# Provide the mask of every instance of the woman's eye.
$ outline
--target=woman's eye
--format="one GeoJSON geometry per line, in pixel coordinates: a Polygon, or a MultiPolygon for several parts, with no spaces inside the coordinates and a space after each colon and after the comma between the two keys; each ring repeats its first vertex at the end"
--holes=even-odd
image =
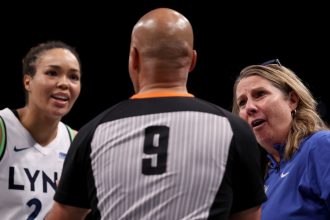
{"type": "Polygon", "coordinates": [[[46,75],[51,76],[56,76],[57,74],[57,72],[55,71],[48,71],[47,70],[46,75]]]}
{"type": "Polygon", "coordinates": [[[80,80],[80,77],[76,74],[72,74],[69,76],[71,80],[78,81],[80,80]]]}
{"type": "Polygon", "coordinates": [[[243,100],[242,100],[238,102],[238,106],[240,106],[240,107],[245,105],[246,102],[243,100]]]}
{"type": "Polygon", "coordinates": [[[257,97],[260,97],[264,95],[266,93],[263,91],[258,91],[256,94],[257,97]]]}

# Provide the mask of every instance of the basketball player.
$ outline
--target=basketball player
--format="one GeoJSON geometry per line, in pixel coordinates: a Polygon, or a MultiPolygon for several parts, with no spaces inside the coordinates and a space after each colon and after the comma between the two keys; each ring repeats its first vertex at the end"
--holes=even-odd
{"type": "Polygon", "coordinates": [[[265,199],[261,169],[259,160],[260,154],[256,141],[250,128],[244,121],[218,106],[197,98],[188,92],[186,86],[188,75],[195,67],[196,59],[196,52],[193,48],[193,32],[190,23],[182,14],[167,8],[160,8],[151,11],[142,17],[133,28],[129,60],[129,71],[136,93],[131,99],[122,102],[108,109],[82,128],[74,141],[66,159],[59,187],[56,192],[54,206],[46,219],[83,219],[90,208],[94,219],[227,219],[254,220],[260,217],[260,205],[265,199]]]}
{"type": "Polygon", "coordinates": [[[26,105],[18,109],[12,109],[6,108],[0,111],[0,210],[0,218],[8,220],[31,219],[42,219],[49,210],[51,206],[57,183],[61,174],[63,163],[75,131],[60,121],[62,117],[69,112],[79,95],[81,87],[80,79],[81,77],[79,56],[71,46],[59,41],[51,41],[32,47],[23,60],[23,79],[26,96],[26,105]]]}

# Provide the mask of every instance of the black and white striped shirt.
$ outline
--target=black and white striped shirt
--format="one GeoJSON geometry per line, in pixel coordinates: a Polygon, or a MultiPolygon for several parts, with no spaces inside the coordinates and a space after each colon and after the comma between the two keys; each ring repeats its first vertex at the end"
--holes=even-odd
{"type": "Polygon", "coordinates": [[[245,122],[224,109],[197,98],[191,97],[163,97],[126,100],[107,110],[94,119],[80,130],[68,153],[59,187],[55,196],[56,201],[69,205],[88,208],[92,208],[95,219],[208,219],[214,218],[227,219],[230,214],[260,205],[265,199],[260,163],[260,154],[253,134],[245,122]]]}

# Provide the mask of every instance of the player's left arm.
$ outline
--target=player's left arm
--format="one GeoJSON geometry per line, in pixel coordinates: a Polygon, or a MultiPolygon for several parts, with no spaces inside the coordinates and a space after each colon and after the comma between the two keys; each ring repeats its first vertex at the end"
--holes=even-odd
{"type": "Polygon", "coordinates": [[[44,219],[47,220],[59,220],[57,219],[66,220],[84,220],[88,213],[89,213],[90,209],[86,209],[62,204],[54,201],[53,205],[51,209],[44,219]]]}

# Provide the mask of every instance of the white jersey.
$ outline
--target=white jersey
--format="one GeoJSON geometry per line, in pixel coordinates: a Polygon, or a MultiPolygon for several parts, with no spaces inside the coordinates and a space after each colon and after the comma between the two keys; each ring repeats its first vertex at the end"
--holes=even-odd
{"type": "Polygon", "coordinates": [[[49,210],[52,204],[53,198],[55,192],[56,184],[61,174],[63,163],[72,139],[72,134],[70,129],[64,124],[61,121],[58,126],[58,130],[56,138],[46,146],[43,147],[37,143],[35,141],[27,130],[22,125],[18,119],[10,109],[7,108],[0,111],[0,132],[2,132],[2,139],[0,142],[0,218],[6,220],[22,220],[43,219],[46,214],[49,210]]]}

